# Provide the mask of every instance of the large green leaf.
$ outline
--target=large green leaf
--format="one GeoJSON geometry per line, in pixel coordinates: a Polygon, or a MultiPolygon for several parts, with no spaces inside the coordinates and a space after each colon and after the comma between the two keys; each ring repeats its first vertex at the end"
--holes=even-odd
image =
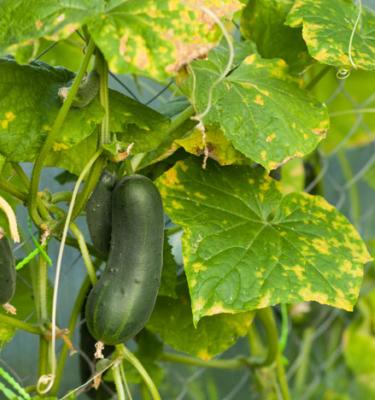
{"type": "MultiPolygon", "coordinates": [[[[299,87],[295,79],[288,75],[288,69],[284,61],[280,59],[265,60],[255,53],[246,57],[241,64],[220,83],[216,85],[213,94],[212,105],[203,122],[208,128],[213,125],[218,125],[237,150],[268,169],[273,169],[295,157],[301,157],[312,151],[325,136],[329,124],[326,108],[307,92],[299,87]]],[[[199,113],[204,111],[208,103],[208,95],[213,84],[221,74],[226,62],[226,49],[220,48],[210,53],[208,60],[201,60],[191,63],[195,78],[191,77],[181,83],[181,87],[190,98],[199,113]],[[199,91],[194,92],[194,87],[199,87],[199,91]]]]}
{"type": "Polygon", "coordinates": [[[267,58],[283,58],[288,64],[292,72],[297,73],[304,69],[311,61],[307,51],[306,45],[302,37],[301,29],[293,29],[285,25],[285,19],[290,9],[293,4],[293,0],[250,0],[243,11],[241,18],[241,31],[244,37],[255,42],[258,50],[262,57],[267,58]]]}
{"type": "Polygon", "coordinates": [[[259,170],[246,167],[219,167],[215,162],[210,162],[207,170],[202,170],[200,160],[192,159],[177,164],[158,179],[158,186],[163,198],[166,211],[174,223],[182,225],[184,232],[182,240],[183,248],[184,268],[188,279],[195,323],[203,316],[221,313],[234,313],[261,308],[280,303],[294,303],[311,300],[347,310],[351,310],[357,299],[363,276],[363,264],[371,260],[365,245],[354,228],[343,215],[321,197],[300,193],[281,194],[275,181],[259,170]]]}
{"type": "Polygon", "coordinates": [[[0,4],[0,55],[9,54],[9,53],[19,55],[19,61],[26,62],[35,55],[35,50],[39,47],[38,39],[44,37],[51,40],[57,40],[68,37],[73,32],[77,29],[90,17],[95,15],[105,7],[101,0],[74,0],[70,1],[50,0],[40,0],[36,1],[22,0],[3,0],[0,4]]]}
{"type": "MultiPolygon", "coordinates": [[[[287,24],[292,27],[296,27],[303,26],[303,37],[307,45],[311,56],[323,64],[327,64],[342,68],[352,67],[349,57],[349,46],[351,37],[359,11],[358,8],[354,2],[345,0],[296,0],[292,9],[287,19],[287,24]]],[[[371,70],[375,70],[375,14],[363,6],[360,22],[354,35],[352,43],[351,56],[356,68],[371,70]]]]}
{"type": "Polygon", "coordinates": [[[201,358],[207,360],[224,351],[234,344],[240,336],[246,335],[253,319],[253,312],[247,312],[236,315],[230,315],[224,314],[202,318],[197,327],[194,327],[188,291],[185,285],[180,285],[178,292],[178,299],[174,299],[167,297],[159,297],[157,303],[150,320],[147,325],[148,329],[160,335],[163,341],[175,349],[201,358]]]}
{"type": "MultiPolygon", "coordinates": [[[[42,144],[50,130],[61,104],[58,94],[59,88],[66,85],[73,76],[70,71],[60,68],[54,68],[42,63],[34,63],[30,65],[21,66],[11,59],[2,59],[0,63],[0,153],[6,156],[11,161],[33,161],[38,153],[42,144]]],[[[93,101],[90,105],[82,109],[71,109],[54,146],[54,150],[66,149],[77,144],[92,133],[96,126],[101,120],[103,112],[98,101],[93,101]]]]}
{"type": "Polygon", "coordinates": [[[97,18],[91,20],[87,26],[96,43],[103,53],[109,64],[111,70],[116,73],[136,73],[162,80],[175,73],[182,66],[188,63],[193,59],[206,54],[208,50],[215,45],[220,36],[220,31],[211,16],[201,10],[200,4],[209,9],[219,17],[230,17],[242,6],[238,0],[224,0],[220,2],[213,0],[206,0],[202,2],[186,2],[170,0],[131,0],[129,1],[110,1],[104,14],[97,18]]]}

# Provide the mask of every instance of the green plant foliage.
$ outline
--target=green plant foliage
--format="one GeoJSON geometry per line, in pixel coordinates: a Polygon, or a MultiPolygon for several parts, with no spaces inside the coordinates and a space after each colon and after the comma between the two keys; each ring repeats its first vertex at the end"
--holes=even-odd
{"type": "Polygon", "coordinates": [[[189,284],[195,324],[202,316],[223,313],[233,313],[265,307],[279,303],[293,303],[312,300],[347,310],[352,310],[358,296],[363,274],[363,264],[371,260],[365,245],[347,219],[321,197],[298,193],[282,196],[275,182],[261,171],[243,167],[232,167],[220,168],[212,162],[206,170],[201,169],[199,160],[190,160],[178,163],[157,181],[167,212],[174,222],[185,228],[182,240],[185,269],[189,284]]]}
{"type": "Polygon", "coordinates": [[[375,36],[374,32],[375,24],[375,14],[367,8],[363,7],[360,19],[360,24],[355,31],[352,43],[351,53],[352,63],[349,57],[349,44],[352,33],[355,28],[355,24],[359,11],[357,6],[352,2],[344,0],[296,0],[287,18],[286,23],[292,27],[298,27],[303,26],[303,37],[307,45],[310,55],[323,64],[327,64],[335,66],[339,68],[359,68],[367,70],[375,70],[375,65],[373,61],[375,54],[375,36]]]}
{"type": "Polygon", "coordinates": [[[293,73],[297,73],[304,69],[311,61],[307,51],[306,45],[302,37],[301,29],[293,29],[285,25],[285,21],[288,13],[293,4],[293,0],[250,0],[244,10],[241,16],[241,32],[245,38],[249,39],[255,42],[258,50],[262,57],[267,58],[281,58],[285,60],[293,73]]]}
{"type": "MultiPolygon", "coordinates": [[[[168,0],[135,0],[131,1],[110,1],[102,18],[97,18],[88,23],[88,28],[98,46],[103,52],[112,70],[117,73],[136,73],[162,80],[177,72],[181,66],[198,56],[206,54],[208,50],[214,46],[219,37],[218,29],[200,8],[199,4],[179,2],[168,0]]],[[[225,16],[230,18],[241,6],[238,0],[234,1],[226,0],[222,1],[218,4],[210,0],[207,5],[213,6],[216,13],[221,17],[225,16]]]]}
{"type": "Polygon", "coordinates": [[[253,319],[254,314],[249,312],[233,315],[223,314],[204,318],[198,323],[197,327],[194,326],[190,303],[189,296],[186,284],[182,283],[177,288],[178,294],[178,298],[174,299],[162,296],[159,297],[153,314],[147,326],[148,329],[160,335],[163,341],[175,349],[198,357],[202,359],[207,360],[224,351],[236,342],[239,337],[246,335],[253,319]]]}
{"type": "MultiPolygon", "coordinates": [[[[291,159],[295,157],[300,157],[311,152],[325,136],[328,128],[328,117],[325,107],[313,98],[310,94],[299,87],[296,80],[289,75],[287,66],[283,60],[266,60],[255,54],[246,57],[238,67],[220,83],[215,86],[211,109],[204,118],[204,122],[207,127],[214,125],[219,126],[225,136],[239,152],[259,163],[267,169],[274,169],[291,159]],[[283,106],[288,103],[288,107],[283,106]]],[[[192,62],[192,70],[194,75],[182,82],[182,89],[189,97],[198,112],[202,112],[207,108],[209,89],[220,75],[226,63],[226,51],[220,48],[210,53],[208,60],[192,62]],[[199,87],[200,91],[194,91],[194,87],[199,87]]]]}

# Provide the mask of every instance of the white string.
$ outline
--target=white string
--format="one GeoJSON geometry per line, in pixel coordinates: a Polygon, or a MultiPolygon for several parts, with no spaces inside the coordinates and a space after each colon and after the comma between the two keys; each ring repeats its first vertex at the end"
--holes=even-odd
{"type": "Polygon", "coordinates": [[[52,319],[51,342],[51,351],[50,356],[51,370],[51,374],[42,375],[39,379],[37,385],[37,389],[40,394],[48,393],[52,388],[55,380],[56,370],[56,326],[57,304],[59,285],[59,280],[61,271],[63,252],[64,254],[65,243],[76,199],[80,185],[83,180],[96,160],[100,155],[102,151],[99,149],[84,167],[75,184],[64,227],[59,249],[56,267],[56,273],[54,283],[54,288],[52,310],[52,319]],[[40,386],[46,386],[42,389],[40,386]]]}

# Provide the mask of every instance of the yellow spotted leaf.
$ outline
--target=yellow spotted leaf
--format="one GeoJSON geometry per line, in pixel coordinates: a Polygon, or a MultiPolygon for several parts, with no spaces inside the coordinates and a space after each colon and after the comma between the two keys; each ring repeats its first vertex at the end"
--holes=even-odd
{"type": "Polygon", "coordinates": [[[129,1],[110,1],[106,8],[106,12],[99,17],[91,20],[88,24],[88,28],[97,45],[102,51],[112,71],[116,73],[135,73],[161,80],[176,73],[180,68],[196,58],[206,55],[209,50],[215,46],[220,37],[221,33],[215,21],[210,15],[214,14],[219,18],[231,18],[233,14],[241,8],[240,0],[223,0],[219,2],[215,0],[196,0],[192,1],[168,0],[131,0],[129,1]]]}
{"type": "Polygon", "coordinates": [[[196,327],[194,326],[189,297],[186,286],[180,284],[177,299],[162,296],[158,297],[157,303],[150,320],[147,325],[147,328],[160,336],[164,342],[175,349],[198,357],[204,360],[208,360],[226,350],[236,342],[238,338],[247,334],[255,313],[250,312],[246,312],[235,315],[225,314],[217,315],[203,318],[196,327]]]}
{"type": "Polygon", "coordinates": [[[225,313],[237,313],[283,303],[296,303],[306,301],[314,301],[351,311],[357,299],[363,276],[363,265],[371,259],[364,243],[350,222],[322,197],[296,192],[283,195],[279,188],[279,184],[259,169],[241,166],[221,167],[213,161],[209,162],[207,169],[203,170],[199,159],[190,159],[178,163],[159,178],[157,183],[164,201],[165,209],[173,222],[182,226],[184,230],[182,241],[184,266],[189,285],[195,324],[204,316],[225,313]]]}
{"type": "Polygon", "coordinates": [[[359,23],[355,26],[356,21],[359,14],[359,10],[355,2],[343,0],[296,0],[288,16],[286,23],[292,27],[298,27],[303,26],[303,37],[307,45],[310,55],[323,64],[327,64],[335,66],[339,68],[358,68],[366,70],[375,70],[375,13],[369,10],[363,5],[359,23]],[[349,52],[351,37],[352,39],[351,51],[349,52]]]}
{"type": "Polygon", "coordinates": [[[288,74],[287,64],[281,59],[264,59],[254,52],[248,54],[224,80],[216,83],[226,65],[228,54],[226,48],[220,47],[211,52],[207,60],[194,61],[191,66],[192,72],[188,78],[180,82],[180,87],[195,106],[198,113],[204,112],[209,102],[209,94],[213,84],[212,101],[208,112],[204,117],[203,122],[208,132],[213,127],[219,127],[225,136],[239,152],[270,170],[274,169],[293,158],[302,157],[314,150],[325,136],[329,126],[329,121],[326,107],[305,90],[301,89],[297,80],[288,74]],[[199,90],[193,90],[196,86],[199,90]]]}

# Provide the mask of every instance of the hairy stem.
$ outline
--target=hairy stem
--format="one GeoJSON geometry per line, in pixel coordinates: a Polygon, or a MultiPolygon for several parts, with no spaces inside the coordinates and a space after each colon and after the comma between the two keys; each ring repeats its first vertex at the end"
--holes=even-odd
{"type": "Polygon", "coordinates": [[[100,145],[107,144],[111,142],[109,123],[109,108],[108,85],[108,74],[109,74],[107,62],[105,60],[102,54],[98,50],[97,54],[98,66],[100,78],[100,102],[104,109],[104,114],[101,126],[100,145]]]}
{"type": "Polygon", "coordinates": [[[78,72],[70,89],[67,97],[59,111],[52,128],[44,143],[34,164],[30,186],[29,201],[29,212],[35,224],[39,226],[43,222],[37,210],[37,195],[39,187],[39,181],[44,162],[50,151],[52,146],[56,139],[66,118],[70,108],[79,88],[79,86],[86,71],[95,48],[95,45],[92,39],[90,39],[85,54],[78,72]]]}

